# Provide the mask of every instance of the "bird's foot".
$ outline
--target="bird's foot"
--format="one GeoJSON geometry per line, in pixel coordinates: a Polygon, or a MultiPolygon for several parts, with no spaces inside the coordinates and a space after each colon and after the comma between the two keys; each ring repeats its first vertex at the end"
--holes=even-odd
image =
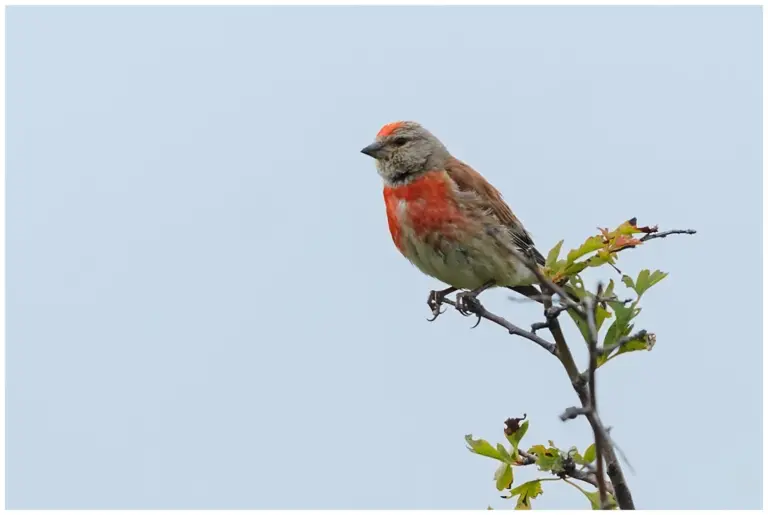
{"type": "Polygon", "coordinates": [[[430,323],[437,319],[437,317],[445,311],[440,309],[445,298],[449,294],[457,290],[452,287],[444,290],[438,291],[431,291],[428,297],[427,303],[430,308],[432,312],[433,317],[431,319],[427,319],[430,323]]]}
{"type": "Polygon", "coordinates": [[[456,308],[463,316],[469,316],[473,314],[477,316],[477,320],[473,328],[477,327],[481,321],[481,317],[480,313],[482,309],[482,306],[477,298],[477,293],[470,291],[466,292],[461,292],[456,295],[456,308]]]}
{"type": "Polygon", "coordinates": [[[481,307],[476,294],[471,291],[466,291],[456,294],[456,308],[463,316],[469,316],[476,313],[478,307],[481,307]]]}
{"type": "Polygon", "coordinates": [[[463,316],[469,316],[473,314],[477,316],[477,321],[472,328],[477,327],[481,321],[483,308],[478,299],[479,294],[495,285],[494,281],[490,281],[471,291],[458,293],[456,297],[456,308],[463,316]]]}

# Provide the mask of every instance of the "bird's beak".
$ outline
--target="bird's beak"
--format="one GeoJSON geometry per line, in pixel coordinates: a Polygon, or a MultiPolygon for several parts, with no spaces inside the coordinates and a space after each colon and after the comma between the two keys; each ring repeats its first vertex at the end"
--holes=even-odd
{"type": "Polygon", "coordinates": [[[378,159],[381,155],[381,151],[383,148],[383,144],[379,142],[374,142],[361,150],[362,153],[374,158],[374,159],[378,159]]]}

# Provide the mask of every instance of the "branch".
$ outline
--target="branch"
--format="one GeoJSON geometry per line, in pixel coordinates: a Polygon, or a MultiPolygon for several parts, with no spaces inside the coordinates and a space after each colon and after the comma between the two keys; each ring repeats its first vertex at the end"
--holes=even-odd
{"type": "MultiPolygon", "coordinates": [[[[547,320],[547,326],[555,341],[556,349],[556,355],[563,365],[574,388],[581,380],[577,367],[566,341],[557,317],[552,317],[547,320]]],[[[544,302],[545,313],[553,309],[551,298],[547,298],[544,302]]],[[[547,291],[543,284],[541,289],[547,293],[552,290],[547,291]]]]}
{"type": "MultiPolygon", "coordinates": [[[[587,316],[587,323],[589,331],[589,377],[588,381],[590,402],[588,411],[586,415],[593,429],[595,440],[595,445],[597,464],[597,470],[598,486],[600,497],[601,507],[606,509],[607,503],[607,496],[604,475],[603,464],[603,450],[607,445],[605,428],[601,424],[597,415],[597,406],[595,382],[595,374],[597,366],[597,350],[598,332],[595,319],[595,312],[597,305],[588,294],[584,299],[584,305],[587,316]]],[[[602,294],[602,285],[598,285],[598,295],[602,294]]]]}
{"type": "Polygon", "coordinates": [[[646,235],[639,240],[642,242],[646,242],[646,241],[658,238],[665,238],[668,236],[676,234],[684,234],[693,235],[697,233],[697,231],[692,229],[688,229],[684,230],[670,230],[662,232],[652,233],[646,235]]]}
{"type": "MultiPolygon", "coordinates": [[[[588,383],[579,373],[569,349],[558,321],[556,317],[549,320],[548,326],[557,344],[546,341],[531,332],[526,331],[503,318],[490,312],[475,298],[464,304],[465,310],[505,328],[511,334],[523,337],[537,344],[553,355],[557,356],[571,379],[572,386],[580,400],[583,408],[573,408],[575,414],[569,418],[575,418],[590,409],[590,396],[587,387],[588,383]]],[[[605,484],[605,491],[613,491],[620,508],[625,509],[635,509],[630,490],[627,485],[619,462],[612,445],[603,445],[601,450],[606,464],[607,474],[611,481],[611,485],[605,484]]],[[[597,427],[603,442],[610,442],[607,432],[597,416],[589,415],[590,423],[597,427]]],[[[545,310],[552,310],[551,296],[545,294],[543,296],[545,310]]],[[[456,302],[447,298],[443,302],[456,308],[456,302]]],[[[583,306],[579,304],[580,311],[586,315],[583,306]]],[[[599,475],[594,476],[596,486],[599,475]]]]}
{"type": "MultiPolygon", "coordinates": [[[[558,358],[566,371],[582,406],[567,409],[560,417],[564,420],[572,419],[582,415],[587,418],[593,430],[597,460],[597,470],[577,471],[574,467],[565,474],[598,487],[602,509],[607,507],[607,493],[613,493],[621,509],[635,509],[634,503],[611,439],[597,412],[595,381],[598,355],[609,352],[639,337],[644,337],[648,334],[643,332],[620,340],[610,349],[598,348],[598,332],[595,321],[597,304],[609,299],[602,298],[602,286],[599,286],[596,298],[589,295],[578,302],[568,294],[564,288],[546,276],[536,260],[532,249],[525,253],[510,246],[509,251],[523,263],[537,279],[541,290],[541,297],[516,288],[510,288],[533,300],[544,303],[545,323],[533,324],[531,332],[523,330],[505,319],[487,311],[475,298],[463,305],[464,313],[469,312],[478,316],[478,320],[485,318],[507,329],[510,334],[521,336],[534,342],[558,358]],[[586,378],[580,375],[564,336],[558,320],[559,313],[568,309],[587,322],[590,336],[588,343],[589,351],[589,367],[586,378]],[[537,336],[534,331],[547,327],[556,343],[551,343],[537,336]],[[557,294],[559,305],[553,306],[552,294],[557,294]],[[611,482],[605,482],[604,465],[611,482]]],[[[696,234],[696,230],[671,230],[659,233],[656,228],[645,228],[647,233],[638,241],[643,242],[676,234],[696,234]]],[[[536,460],[526,453],[519,451],[524,461],[520,465],[528,465],[536,460]]],[[[458,308],[456,302],[444,298],[443,302],[458,308]]],[[[622,247],[613,252],[617,252],[631,247],[622,247]]]]}
{"type": "MultiPolygon", "coordinates": [[[[679,230],[671,230],[660,232],[652,232],[647,234],[638,240],[643,243],[653,239],[664,238],[671,235],[682,234],[693,235],[697,233],[697,231],[692,229],[679,230]]],[[[616,253],[626,249],[637,248],[636,246],[628,246],[626,247],[622,247],[611,252],[616,253]]]]}
{"type": "MultiPolygon", "coordinates": [[[[551,354],[556,355],[556,348],[554,344],[545,340],[533,333],[525,330],[513,324],[505,319],[486,310],[478,300],[475,298],[464,304],[466,311],[488,320],[507,329],[510,334],[520,336],[529,340],[535,343],[551,354]]],[[[446,298],[443,302],[458,309],[456,301],[446,298]]]]}
{"type": "MultiPolygon", "coordinates": [[[[520,336],[534,342],[551,354],[557,356],[563,365],[571,381],[572,386],[577,394],[584,409],[588,409],[590,405],[590,398],[587,388],[587,384],[579,373],[558,321],[556,317],[550,319],[548,325],[556,344],[549,342],[528,331],[526,331],[503,318],[488,311],[475,297],[464,305],[465,310],[499,325],[507,329],[510,334],[520,336]]],[[[618,504],[621,509],[634,509],[634,504],[622,470],[612,446],[604,445],[602,451],[607,467],[607,473],[618,504]]],[[[601,428],[600,434],[604,436],[603,441],[610,441],[604,428],[597,417],[590,416],[590,422],[601,428]]],[[[542,297],[545,310],[553,310],[551,296],[546,293],[542,297]]],[[[455,301],[447,298],[442,301],[458,309],[455,301]]],[[[572,301],[569,296],[565,295],[560,302],[572,301]]],[[[580,313],[586,315],[582,305],[577,304],[580,313]]],[[[605,484],[606,492],[609,487],[605,484]]],[[[543,290],[547,287],[542,285],[543,290]]]]}
{"type": "MultiPolygon", "coordinates": [[[[600,494],[601,508],[607,509],[607,486],[604,481],[604,468],[603,459],[605,461],[618,504],[623,509],[634,509],[634,503],[607,431],[600,419],[597,410],[595,380],[597,365],[598,351],[597,347],[598,333],[595,321],[595,310],[597,305],[594,298],[588,295],[582,301],[586,312],[589,337],[588,345],[589,349],[588,392],[582,392],[586,398],[582,400],[582,408],[575,407],[569,408],[560,416],[562,420],[572,419],[582,415],[586,417],[594,432],[597,463],[596,476],[598,480],[598,489],[600,494]]],[[[602,285],[598,285],[598,298],[602,292],[602,285]]]]}
{"type": "MultiPolygon", "coordinates": [[[[563,464],[563,475],[578,480],[585,482],[597,488],[598,486],[598,480],[594,471],[590,470],[581,470],[576,468],[575,464],[571,458],[567,458],[563,464]]],[[[517,463],[521,466],[536,464],[536,456],[528,453],[522,449],[518,449],[518,453],[522,459],[522,460],[517,463]]],[[[609,492],[613,494],[613,489],[608,485],[606,485],[609,492]]]]}

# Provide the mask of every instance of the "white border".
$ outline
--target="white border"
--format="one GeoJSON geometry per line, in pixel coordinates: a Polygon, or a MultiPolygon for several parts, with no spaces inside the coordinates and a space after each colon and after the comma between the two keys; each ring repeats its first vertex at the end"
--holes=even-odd
{"type": "MultiPolygon", "coordinates": [[[[202,1],[165,0],[161,2],[127,0],[119,2],[108,3],[93,1],[83,1],[72,3],[64,1],[48,2],[25,1],[10,3],[2,3],[4,7],[20,5],[160,5],[361,5],[472,5],[465,1],[449,0],[421,0],[417,1],[401,0],[378,1],[372,0],[323,1],[273,2],[259,1],[229,0],[221,4],[202,1]]],[[[611,5],[686,5],[693,6],[710,5],[758,5],[763,7],[763,31],[765,31],[767,17],[764,1],[741,2],[733,4],[727,2],[708,0],[645,1],[623,2],[599,1],[580,2],[576,1],[560,1],[536,3],[519,1],[483,0],[480,5],[553,5],[564,6],[611,5]]],[[[765,171],[765,162],[763,162],[763,311],[763,372],[768,362],[765,350],[766,335],[765,322],[768,306],[766,295],[768,283],[765,264],[768,247],[767,239],[768,213],[765,208],[765,200],[768,189],[765,171]]],[[[2,422],[0,429],[0,456],[5,465],[5,312],[5,295],[3,295],[0,317],[0,327],[2,331],[3,352],[0,356],[3,379],[1,388],[0,407],[2,422]]],[[[0,257],[2,268],[0,279],[4,292],[5,290],[5,173],[3,173],[0,183],[0,193],[2,197],[3,208],[0,212],[0,230],[2,250],[0,257]]],[[[5,33],[0,40],[0,62],[3,76],[1,110],[5,120],[5,33]]],[[[0,154],[3,168],[5,172],[5,122],[3,128],[3,137],[0,143],[0,154]]],[[[5,511],[5,466],[3,466],[3,479],[0,483],[0,500],[5,511]]],[[[766,427],[766,384],[763,378],[763,432],[766,427]]],[[[766,78],[765,56],[767,48],[765,36],[763,36],[763,87],[765,92],[766,78]]],[[[763,98],[763,149],[766,141],[765,121],[768,110],[763,98]]],[[[763,472],[764,492],[766,483],[766,449],[764,440],[763,445],[763,472]]],[[[159,510],[122,510],[123,513],[159,513],[159,510]]],[[[266,513],[284,514],[297,512],[289,510],[263,510],[266,513]]],[[[400,514],[415,511],[405,510],[394,511],[378,511],[383,514],[393,513],[400,514]]],[[[4,33],[6,9],[2,9],[0,16],[4,33]]],[[[461,513],[477,513],[474,511],[457,511],[437,510],[452,514],[461,513]]],[[[80,513],[80,511],[66,510],[57,512],[63,514],[80,513]]],[[[40,510],[25,510],[25,514],[44,513],[40,510]]],[[[194,510],[173,510],[177,513],[192,513],[194,510]]],[[[671,510],[662,510],[657,513],[671,512],[671,510]]],[[[727,473],[727,471],[716,471],[716,473],[727,473]]],[[[332,512],[341,512],[341,510],[328,510],[332,512]]],[[[766,502],[763,495],[763,507],[766,502]]]]}

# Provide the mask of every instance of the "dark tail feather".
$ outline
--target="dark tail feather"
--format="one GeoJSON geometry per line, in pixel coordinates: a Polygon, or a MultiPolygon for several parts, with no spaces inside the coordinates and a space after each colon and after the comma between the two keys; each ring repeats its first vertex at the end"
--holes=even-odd
{"type": "Polygon", "coordinates": [[[514,287],[507,287],[507,288],[520,294],[530,299],[543,304],[542,296],[541,292],[537,288],[533,286],[516,286],[514,287]]]}
{"type": "MultiPolygon", "coordinates": [[[[506,287],[530,299],[540,303],[543,303],[541,291],[534,286],[517,286],[513,287],[506,287]]],[[[563,287],[565,291],[574,302],[580,302],[579,298],[570,286],[567,285],[563,287]]]]}

